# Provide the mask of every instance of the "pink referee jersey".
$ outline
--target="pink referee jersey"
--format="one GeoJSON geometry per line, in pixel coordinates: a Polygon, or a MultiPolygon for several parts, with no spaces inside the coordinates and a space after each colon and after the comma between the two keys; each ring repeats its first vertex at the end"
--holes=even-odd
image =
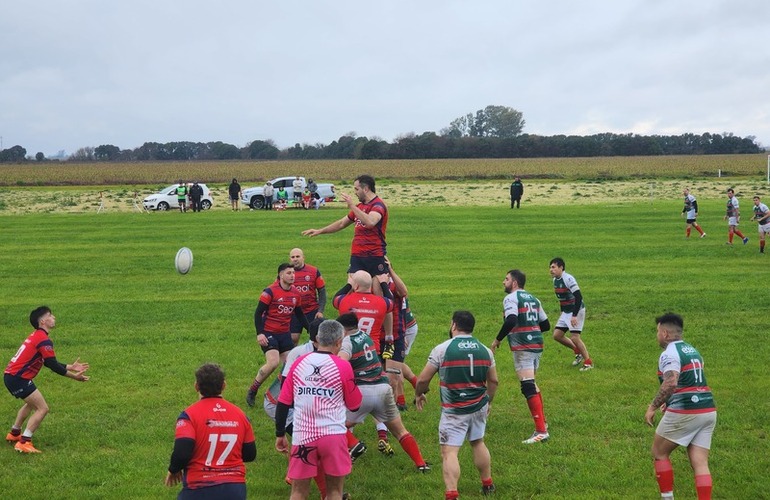
{"type": "Polygon", "coordinates": [[[361,392],[355,384],[353,371],[349,363],[330,353],[322,352],[313,352],[298,358],[291,367],[284,381],[278,401],[287,405],[294,405],[292,445],[304,445],[325,436],[346,433],[346,410],[355,411],[360,407],[362,400],[361,392]]]}

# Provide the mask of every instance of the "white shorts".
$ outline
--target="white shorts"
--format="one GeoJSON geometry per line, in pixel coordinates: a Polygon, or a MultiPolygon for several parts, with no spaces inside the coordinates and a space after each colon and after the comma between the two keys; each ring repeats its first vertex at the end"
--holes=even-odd
{"type": "Polygon", "coordinates": [[[462,446],[465,440],[474,441],[484,438],[485,433],[487,416],[489,408],[487,404],[479,410],[473,413],[467,414],[450,414],[442,411],[439,424],[439,444],[460,447],[462,446]]]}
{"type": "Polygon", "coordinates": [[[391,386],[387,383],[381,383],[379,384],[365,385],[363,384],[358,386],[362,394],[362,404],[358,411],[354,412],[347,411],[346,419],[348,423],[355,424],[363,422],[366,416],[370,414],[378,420],[382,422],[388,422],[394,419],[400,415],[396,405],[391,386]]]}
{"type": "Polygon", "coordinates": [[[542,353],[542,352],[537,353],[528,351],[512,351],[515,371],[518,372],[522,370],[532,370],[537,371],[542,353]]]}
{"type": "Polygon", "coordinates": [[[770,234],[770,223],[762,225],[758,225],[758,233],[761,235],[759,236],[763,235],[770,234]]]}
{"type": "Polygon", "coordinates": [[[418,325],[416,324],[406,330],[404,335],[405,347],[405,356],[409,354],[412,345],[415,339],[418,332],[418,325]]]}
{"type": "Polygon", "coordinates": [[[576,328],[573,328],[571,324],[572,314],[571,312],[562,312],[554,328],[554,330],[558,329],[564,331],[569,331],[575,333],[581,333],[584,325],[585,317],[585,308],[581,308],[577,316],[578,324],[576,328]]]}
{"type": "Polygon", "coordinates": [[[739,224],[737,218],[738,217],[729,217],[728,220],[728,225],[731,226],[738,226],[739,224]]]}
{"type": "Polygon", "coordinates": [[[660,436],[681,446],[686,447],[692,444],[710,450],[712,437],[717,418],[717,411],[705,413],[677,413],[666,411],[659,423],[655,433],[660,436]]]}

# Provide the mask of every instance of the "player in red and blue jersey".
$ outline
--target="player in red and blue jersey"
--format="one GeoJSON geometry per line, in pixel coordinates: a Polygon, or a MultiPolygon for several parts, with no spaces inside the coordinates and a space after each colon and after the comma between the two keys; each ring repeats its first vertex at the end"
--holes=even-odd
{"type": "Polygon", "coordinates": [[[336,293],[332,305],[342,314],[350,312],[355,313],[359,320],[359,329],[368,334],[374,342],[377,354],[382,354],[381,347],[381,340],[385,333],[383,328],[385,316],[395,310],[395,305],[387,282],[380,282],[381,293],[386,297],[381,297],[373,293],[372,278],[366,271],[360,270],[352,274],[350,282],[336,293]]]}
{"type": "MultiPolygon", "coordinates": [[[[301,307],[308,323],[311,323],[314,319],[323,318],[327,300],[327,296],[325,286],[325,281],[318,268],[305,262],[304,252],[299,248],[293,248],[289,255],[290,261],[295,270],[295,278],[293,287],[300,295],[302,299],[302,303],[301,307]]],[[[292,342],[297,345],[302,329],[300,322],[293,318],[291,322],[292,342]]]]}
{"type": "Polygon", "coordinates": [[[6,435],[6,441],[14,444],[15,450],[21,453],[40,453],[32,444],[32,435],[42,422],[49,410],[44,397],[33,381],[44,365],[56,373],[78,381],[86,381],[90,378],[83,373],[90,367],[87,363],[81,363],[78,358],[73,364],[62,364],[57,360],[49,333],[56,325],[56,319],[48,306],[41,306],[32,311],[29,318],[31,324],[35,329],[25,340],[11,359],[4,372],[4,382],[11,395],[25,402],[19,411],[10,432],[6,435]],[[24,433],[20,429],[29,416],[24,433]]]}
{"type": "Polygon", "coordinates": [[[247,392],[246,401],[249,406],[255,406],[257,391],[264,381],[270,376],[280,363],[285,362],[287,353],[295,346],[292,340],[290,324],[293,316],[297,319],[303,327],[307,329],[309,325],[301,308],[301,296],[293,287],[295,279],[295,268],[289,263],[282,263],[278,268],[278,276],[276,281],[262,292],[254,317],[258,343],[265,354],[266,362],[258,371],[257,375],[247,392]]]}
{"type": "Polygon", "coordinates": [[[168,487],[182,482],[183,488],[177,498],[181,500],[194,499],[198,500],[247,499],[247,492],[245,482],[245,462],[252,462],[256,457],[256,447],[252,426],[245,414],[239,407],[223,399],[222,395],[225,385],[225,374],[217,364],[205,364],[197,370],[195,387],[200,396],[198,401],[184,410],[177,419],[174,446],[165,482],[168,487]]]}

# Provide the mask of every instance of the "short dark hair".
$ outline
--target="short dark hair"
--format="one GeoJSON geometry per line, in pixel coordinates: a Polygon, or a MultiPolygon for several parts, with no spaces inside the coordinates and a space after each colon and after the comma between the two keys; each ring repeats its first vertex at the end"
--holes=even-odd
{"type": "Polygon", "coordinates": [[[357,315],[353,312],[348,312],[337,317],[335,320],[342,324],[345,329],[353,329],[358,327],[358,319],[357,315]]]}
{"type": "Polygon", "coordinates": [[[523,272],[518,269],[511,269],[508,273],[516,282],[520,288],[525,288],[526,280],[526,276],[523,272]]]}
{"type": "Polygon", "coordinates": [[[728,188],[727,192],[729,193],[733,193],[734,195],[734,189],[732,188],[728,188]]]}
{"type": "Polygon", "coordinates": [[[293,268],[293,265],[289,263],[284,262],[279,265],[278,268],[277,274],[280,275],[282,271],[283,271],[290,267],[293,268]]]}
{"type": "Polygon", "coordinates": [[[567,268],[563,259],[559,257],[554,257],[549,263],[549,265],[556,264],[556,265],[564,270],[567,268]]]}
{"type": "Polygon", "coordinates": [[[679,315],[671,312],[667,312],[661,316],[656,318],[656,324],[664,325],[669,327],[673,326],[681,332],[683,329],[683,318],[679,315]]]}
{"type": "Polygon", "coordinates": [[[39,328],[39,322],[42,317],[47,314],[52,312],[50,308],[44,305],[37,308],[31,311],[29,318],[31,324],[35,329],[39,328]]]}
{"type": "Polygon", "coordinates": [[[359,182],[360,185],[365,185],[369,188],[372,193],[376,193],[375,180],[371,175],[363,174],[358,176],[355,180],[359,182]]]}
{"type": "Polygon", "coordinates": [[[325,318],[321,317],[322,318],[315,318],[309,323],[309,327],[308,331],[309,335],[310,342],[315,342],[318,332],[319,325],[323,322],[325,318]]]}
{"type": "Polygon", "coordinates": [[[462,310],[453,312],[452,320],[458,330],[468,333],[472,333],[474,329],[475,325],[475,319],[471,312],[462,310]]]}
{"type": "Polygon", "coordinates": [[[207,363],[198,368],[195,374],[199,393],[204,397],[209,397],[221,395],[224,388],[225,374],[219,365],[212,363],[207,363]]]}

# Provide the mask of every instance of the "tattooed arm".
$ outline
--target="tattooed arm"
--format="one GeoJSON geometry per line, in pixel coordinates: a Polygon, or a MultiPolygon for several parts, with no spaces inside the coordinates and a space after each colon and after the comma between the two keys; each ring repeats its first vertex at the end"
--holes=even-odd
{"type": "Polygon", "coordinates": [[[679,372],[673,371],[674,370],[664,372],[663,379],[658,392],[649,406],[645,414],[645,420],[648,425],[652,426],[655,412],[665,404],[674,392],[678,384],[679,372]]]}

